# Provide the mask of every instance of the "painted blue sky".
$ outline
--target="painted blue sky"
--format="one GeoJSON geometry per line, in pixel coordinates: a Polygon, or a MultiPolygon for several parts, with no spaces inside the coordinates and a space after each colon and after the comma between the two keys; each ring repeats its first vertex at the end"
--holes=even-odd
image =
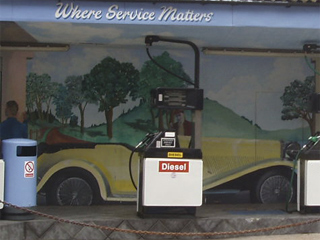
{"type": "MultiPolygon", "coordinates": [[[[205,97],[216,101],[229,108],[241,116],[244,116],[260,126],[266,130],[273,130],[287,128],[294,128],[305,126],[303,121],[281,121],[281,115],[282,103],[279,97],[282,95],[284,88],[296,79],[303,80],[308,76],[313,74],[305,62],[304,58],[283,58],[261,57],[224,56],[204,55],[202,54],[200,63],[200,87],[204,89],[205,97]]],[[[34,58],[29,63],[29,71],[39,73],[37,74],[47,73],[51,76],[53,81],[63,82],[67,76],[74,75],[82,75],[87,73],[106,56],[110,56],[115,58],[121,62],[131,62],[139,71],[144,62],[149,60],[144,49],[115,48],[74,46],[67,52],[49,53],[51,52],[36,53],[34,58]]],[[[194,72],[194,59],[193,52],[188,50],[169,50],[168,51],[173,58],[182,63],[186,72],[193,78],[194,72]]],[[[104,118],[102,113],[97,114],[97,106],[92,106],[87,109],[86,115],[86,125],[89,126],[93,123],[98,124],[104,122],[104,118]]],[[[115,110],[115,117],[122,113],[123,109],[131,108],[136,103],[129,103],[115,110]]],[[[151,54],[155,56],[161,54],[162,50],[154,49],[150,48],[151,54]]]]}

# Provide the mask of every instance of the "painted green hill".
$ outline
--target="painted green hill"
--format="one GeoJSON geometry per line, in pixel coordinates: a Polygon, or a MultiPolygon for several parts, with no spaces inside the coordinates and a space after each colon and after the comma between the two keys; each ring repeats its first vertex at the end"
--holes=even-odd
{"type": "MultiPolygon", "coordinates": [[[[253,125],[251,121],[245,118],[240,116],[228,108],[225,107],[216,101],[205,99],[204,104],[202,128],[202,133],[203,137],[223,137],[227,138],[264,139],[290,141],[302,141],[303,139],[307,139],[310,133],[308,129],[281,130],[273,131],[267,131],[259,128],[259,126],[253,125]]],[[[152,124],[151,115],[148,108],[143,103],[139,106],[134,108],[123,114],[113,122],[113,129],[114,137],[109,140],[105,134],[105,125],[103,125],[86,129],[86,132],[91,135],[88,140],[99,142],[120,142],[127,143],[131,145],[135,145],[149,132],[157,132],[157,127],[152,124]]],[[[191,121],[191,115],[187,113],[186,115],[187,120],[191,121]]]]}
{"type": "Polygon", "coordinates": [[[257,130],[257,127],[253,126],[249,121],[241,117],[230,109],[225,107],[216,101],[206,99],[204,100],[203,121],[203,129],[202,133],[204,137],[216,137],[239,138],[250,138],[248,139],[254,138],[255,131],[257,130]]]}
{"type": "Polygon", "coordinates": [[[273,131],[269,131],[261,129],[260,127],[252,124],[252,122],[245,118],[240,116],[228,108],[225,107],[216,101],[206,99],[204,100],[203,123],[203,131],[202,133],[204,137],[220,137],[235,138],[258,139],[268,139],[272,140],[293,141],[302,141],[310,136],[310,130],[307,128],[301,128],[290,130],[286,129],[273,131]]]}

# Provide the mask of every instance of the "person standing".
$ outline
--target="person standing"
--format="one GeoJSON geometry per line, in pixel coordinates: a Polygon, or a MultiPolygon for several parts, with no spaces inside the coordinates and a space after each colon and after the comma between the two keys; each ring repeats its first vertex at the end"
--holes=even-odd
{"type": "Polygon", "coordinates": [[[27,122],[26,120],[22,123],[17,120],[17,116],[19,108],[17,102],[12,100],[7,102],[5,112],[7,119],[0,124],[0,139],[3,140],[13,138],[28,138],[28,131],[27,122]]]}
{"type": "Polygon", "coordinates": [[[181,110],[176,110],[174,113],[176,120],[176,121],[173,125],[173,127],[176,131],[178,135],[185,136],[191,136],[192,132],[192,124],[190,121],[186,120],[184,112],[181,110]]]}

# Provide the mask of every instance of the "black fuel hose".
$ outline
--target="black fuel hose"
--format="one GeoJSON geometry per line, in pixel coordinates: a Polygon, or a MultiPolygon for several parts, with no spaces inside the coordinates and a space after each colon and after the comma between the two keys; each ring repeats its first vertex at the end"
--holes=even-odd
{"type": "Polygon", "coordinates": [[[305,148],[301,148],[295,157],[295,159],[293,161],[294,165],[293,166],[291,175],[290,184],[289,193],[287,194],[286,205],[286,209],[285,207],[286,212],[291,213],[295,211],[290,211],[288,210],[290,201],[291,200],[291,196],[293,192],[292,189],[293,189],[293,185],[294,175],[297,164],[297,162],[301,153],[304,149],[305,148]]]}
{"type": "Polygon", "coordinates": [[[135,147],[133,151],[132,149],[132,151],[129,158],[129,172],[131,181],[135,189],[137,190],[137,187],[133,178],[132,171],[132,159],[133,155],[136,151],[138,149],[136,146],[136,149],[135,147]]]}

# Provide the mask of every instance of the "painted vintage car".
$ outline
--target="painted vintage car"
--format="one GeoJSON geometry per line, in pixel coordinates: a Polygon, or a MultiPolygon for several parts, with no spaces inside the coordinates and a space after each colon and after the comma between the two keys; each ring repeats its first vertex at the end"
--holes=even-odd
{"type": "MultiPolygon", "coordinates": [[[[139,156],[137,152],[133,153],[134,147],[124,144],[104,144],[88,143],[78,144],[39,145],[38,172],[39,182],[37,188],[38,192],[46,195],[47,204],[62,205],[85,205],[98,204],[104,201],[136,201],[136,191],[134,184],[138,178],[138,168],[139,156]],[[131,166],[129,166],[130,155],[132,157],[131,166]],[[133,183],[130,176],[130,169],[132,173],[133,183]]],[[[283,156],[283,144],[279,141],[221,138],[204,138],[202,142],[203,164],[203,188],[204,194],[213,190],[222,189],[250,190],[252,201],[266,203],[285,201],[289,190],[294,197],[294,191],[290,190],[290,180],[293,164],[292,160],[283,156]]],[[[179,137],[180,147],[187,147],[190,139],[186,137],[179,137]]]]}

